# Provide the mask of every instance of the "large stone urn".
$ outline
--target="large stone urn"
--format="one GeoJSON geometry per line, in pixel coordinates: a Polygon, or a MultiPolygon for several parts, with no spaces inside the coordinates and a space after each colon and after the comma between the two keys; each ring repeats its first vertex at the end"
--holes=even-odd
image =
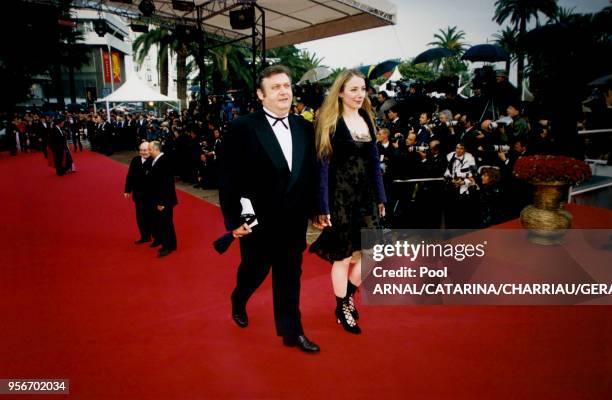
{"type": "Polygon", "coordinates": [[[526,207],[521,211],[520,220],[523,227],[529,230],[529,240],[533,243],[544,245],[556,245],[561,243],[563,237],[571,226],[572,222],[572,215],[564,209],[568,196],[569,184],[565,182],[548,182],[532,181],[531,184],[534,185],[534,203],[526,207]]]}

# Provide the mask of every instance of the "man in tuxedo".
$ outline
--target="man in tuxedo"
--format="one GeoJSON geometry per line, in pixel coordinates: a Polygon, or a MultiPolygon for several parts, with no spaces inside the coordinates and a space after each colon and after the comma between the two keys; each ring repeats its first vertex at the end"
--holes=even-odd
{"type": "Polygon", "coordinates": [[[127,200],[131,197],[135,205],[136,217],[137,224],[140,234],[140,239],[134,242],[136,244],[142,244],[148,242],[152,235],[153,205],[151,201],[150,191],[147,182],[148,175],[150,171],[152,162],[149,151],[149,142],[142,142],[139,147],[139,155],[133,158],[130,164],[125,184],[124,196],[127,200]]]}
{"type": "Polygon", "coordinates": [[[161,144],[157,141],[149,142],[149,150],[152,161],[151,168],[148,179],[152,202],[154,206],[153,210],[154,214],[153,222],[154,228],[154,241],[150,247],[162,246],[158,253],[158,257],[164,257],[177,249],[177,241],[173,221],[173,209],[178,204],[175,187],[174,178],[172,171],[172,167],[168,158],[161,150],[161,144]]]}
{"type": "Polygon", "coordinates": [[[387,111],[387,115],[388,121],[385,127],[390,131],[390,136],[394,136],[398,133],[405,135],[407,130],[408,130],[403,120],[400,119],[399,112],[399,105],[394,105],[387,111]]]}
{"type": "Polygon", "coordinates": [[[240,242],[241,263],[238,268],[236,286],[231,296],[233,321],[240,327],[248,327],[246,308],[248,300],[272,269],[273,302],[276,331],[286,346],[297,347],[306,352],[319,352],[319,347],[304,335],[299,307],[302,254],[306,246],[306,229],[314,208],[315,181],[314,176],[315,159],[314,136],[311,124],[302,118],[289,113],[293,98],[289,69],[281,65],[274,65],[264,69],[260,77],[257,93],[263,105],[263,110],[230,121],[227,134],[224,138],[220,185],[220,202],[226,226],[240,242]],[[252,227],[241,219],[243,208],[241,204],[250,202],[258,224],[252,227]]]}
{"type": "Polygon", "coordinates": [[[72,159],[67,142],[67,133],[65,130],[65,123],[63,118],[57,118],[50,134],[49,141],[50,154],[52,156],[49,162],[52,162],[58,176],[62,176],[68,171],[72,169],[72,159]]]}

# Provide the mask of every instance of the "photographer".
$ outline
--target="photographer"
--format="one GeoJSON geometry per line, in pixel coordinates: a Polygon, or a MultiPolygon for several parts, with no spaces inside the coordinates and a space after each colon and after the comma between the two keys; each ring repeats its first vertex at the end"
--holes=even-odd
{"type": "Polygon", "coordinates": [[[540,119],[535,126],[530,138],[529,143],[530,152],[533,154],[557,154],[557,148],[556,143],[550,131],[550,122],[545,119],[540,119]]]}
{"type": "Polygon", "coordinates": [[[451,111],[447,109],[445,109],[438,114],[438,121],[434,125],[432,131],[433,135],[432,139],[437,139],[441,144],[444,153],[448,153],[454,149],[457,142],[458,142],[455,128],[458,124],[458,121],[454,120],[451,111]]]}
{"type": "MultiPolygon", "coordinates": [[[[438,181],[421,182],[421,187],[416,200],[418,209],[422,211],[423,218],[419,218],[421,228],[439,229],[441,225],[442,214],[444,209],[444,182],[438,181]]],[[[447,160],[445,153],[441,153],[441,144],[439,140],[434,139],[429,144],[429,148],[425,160],[422,161],[423,178],[442,178],[447,168],[447,160]]]]}
{"type": "Polygon", "coordinates": [[[404,132],[407,130],[407,127],[403,120],[400,119],[399,109],[398,105],[393,105],[387,112],[387,120],[386,127],[389,131],[391,135],[404,132]]]}
{"type": "Polygon", "coordinates": [[[446,170],[448,161],[441,151],[442,147],[440,141],[434,138],[429,144],[429,148],[426,154],[426,158],[423,161],[423,177],[432,178],[438,178],[443,177],[446,170]]]}
{"type": "Polygon", "coordinates": [[[494,166],[484,166],[479,169],[479,177],[477,180],[476,193],[480,218],[480,227],[483,228],[503,222],[506,218],[506,213],[504,205],[504,198],[502,190],[502,175],[499,168],[494,166]]]}
{"type": "MultiPolygon", "coordinates": [[[[376,135],[377,139],[377,147],[380,160],[380,164],[384,188],[387,195],[387,202],[385,205],[387,210],[391,210],[393,208],[389,205],[395,204],[392,197],[392,180],[393,172],[391,167],[393,154],[395,148],[389,139],[390,133],[386,127],[378,130],[376,135]]],[[[384,218],[382,222],[387,225],[388,218],[384,218]]],[[[398,138],[394,139],[397,143],[398,138]]],[[[402,134],[398,132],[400,136],[402,134]]]]}
{"type": "Polygon", "coordinates": [[[516,162],[520,157],[532,154],[528,149],[525,139],[518,139],[513,143],[512,148],[508,154],[504,153],[497,153],[502,163],[502,183],[504,188],[507,214],[512,218],[518,217],[523,208],[530,204],[532,196],[532,187],[527,181],[516,178],[513,173],[514,166],[516,162]]]}
{"type": "Polygon", "coordinates": [[[381,120],[385,120],[387,111],[397,103],[394,99],[390,98],[386,91],[382,90],[378,92],[378,96],[379,106],[376,113],[376,117],[381,120]]]}
{"type": "Polygon", "coordinates": [[[499,153],[507,153],[510,151],[510,147],[504,139],[504,124],[498,121],[484,120],[481,125],[481,131],[484,136],[478,139],[477,144],[476,160],[478,165],[493,165],[501,167],[501,162],[499,153]]]}
{"type": "Polygon", "coordinates": [[[519,102],[511,102],[508,106],[506,110],[506,115],[512,119],[512,123],[508,126],[507,130],[507,134],[510,140],[527,137],[530,129],[528,123],[525,118],[521,114],[521,107],[519,102]]]}
{"type": "Polygon", "coordinates": [[[474,155],[477,149],[479,140],[483,139],[484,135],[477,127],[475,119],[471,116],[473,115],[469,113],[463,116],[462,119],[464,127],[464,133],[459,137],[459,141],[463,143],[467,152],[468,152],[474,155]]]}
{"type": "Polygon", "coordinates": [[[433,126],[431,123],[431,114],[428,112],[421,112],[419,119],[419,126],[415,129],[416,133],[416,142],[419,146],[426,145],[433,139],[434,135],[432,131],[433,126]]]}
{"type": "Polygon", "coordinates": [[[447,154],[448,165],[444,175],[446,179],[446,184],[445,188],[446,194],[446,208],[445,212],[446,222],[446,228],[472,228],[478,225],[477,204],[473,195],[475,182],[474,178],[476,169],[475,159],[471,154],[466,152],[463,143],[459,142],[456,146],[455,151],[447,154]]]}
{"type": "Polygon", "coordinates": [[[394,149],[391,160],[393,175],[393,179],[410,179],[422,176],[422,160],[425,159],[428,146],[424,145],[418,145],[416,139],[416,134],[412,131],[407,134],[406,140],[402,140],[403,135],[397,133],[392,143],[394,149]]]}

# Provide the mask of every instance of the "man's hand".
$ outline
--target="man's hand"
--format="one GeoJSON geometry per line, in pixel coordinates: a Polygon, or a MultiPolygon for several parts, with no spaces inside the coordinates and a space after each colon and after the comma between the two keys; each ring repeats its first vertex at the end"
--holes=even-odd
{"type": "Polygon", "coordinates": [[[158,205],[157,208],[159,211],[162,211],[166,208],[162,205],[158,205]]]}
{"type": "Polygon", "coordinates": [[[378,206],[379,213],[380,217],[384,218],[386,214],[386,212],[385,208],[384,203],[379,203],[378,206]]]}
{"type": "Polygon", "coordinates": [[[130,193],[124,193],[124,197],[125,199],[129,199],[131,195],[130,193]]]}
{"type": "Polygon", "coordinates": [[[503,151],[499,151],[498,154],[499,159],[503,162],[505,162],[507,159],[506,155],[503,151]]]}
{"type": "Polygon", "coordinates": [[[232,234],[234,238],[240,238],[247,235],[251,233],[252,231],[251,227],[246,223],[243,224],[243,225],[236,229],[232,231],[232,234]]]}

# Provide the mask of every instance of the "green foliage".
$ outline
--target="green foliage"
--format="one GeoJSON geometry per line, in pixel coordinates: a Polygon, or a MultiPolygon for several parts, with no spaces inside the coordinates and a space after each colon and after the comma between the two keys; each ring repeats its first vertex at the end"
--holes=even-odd
{"type": "Polygon", "coordinates": [[[496,8],[493,20],[501,25],[507,20],[520,30],[522,35],[525,31],[522,27],[532,18],[535,18],[539,22],[539,13],[543,14],[549,18],[554,16],[557,12],[557,0],[496,0],[495,4],[496,8]]]}
{"type": "Polygon", "coordinates": [[[399,64],[398,68],[403,77],[405,78],[423,82],[428,82],[438,78],[440,74],[429,64],[423,63],[414,65],[411,60],[406,60],[399,64]]]}
{"type": "Polygon", "coordinates": [[[445,29],[439,29],[438,33],[434,34],[434,41],[428,43],[429,46],[445,48],[449,50],[454,54],[451,56],[443,59],[432,61],[433,67],[437,74],[443,76],[458,75],[467,71],[467,66],[460,58],[466,49],[466,43],[464,42],[465,34],[464,30],[459,30],[457,26],[449,26],[445,29]]]}
{"type": "Polygon", "coordinates": [[[285,65],[292,71],[292,79],[295,83],[301,78],[304,73],[313,68],[321,66],[322,58],[318,58],[314,53],[312,54],[305,50],[301,50],[291,44],[290,46],[273,49],[267,52],[267,58],[278,60],[278,63],[285,65]]]}
{"type": "MultiPolygon", "coordinates": [[[[532,18],[536,19],[537,24],[539,24],[539,14],[543,14],[551,19],[558,11],[557,4],[557,0],[496,0],[495,4],[496,8],[493,20],[501,25],[508,20],[513,24],[518,34],[518,39],[522,40],[526,34],[527,28],[527,24],[532,18]]],[[[524,72],[524,50],[518,46],[516,49],[517,65],[518,83],[519,89],[522,89],[522,84],[524,72]]]]}

